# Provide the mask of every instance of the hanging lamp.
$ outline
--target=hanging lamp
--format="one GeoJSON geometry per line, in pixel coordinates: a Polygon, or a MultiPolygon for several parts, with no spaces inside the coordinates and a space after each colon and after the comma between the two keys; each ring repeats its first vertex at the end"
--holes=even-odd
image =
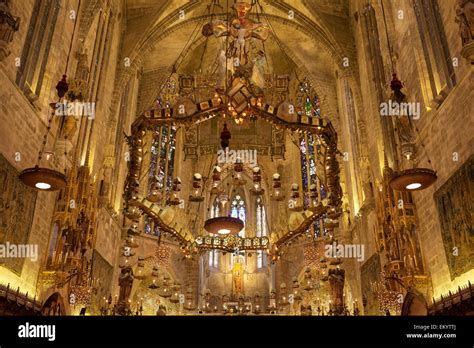
{"type": "MultiPolygon", "coordinates": [[[[67,182],[65,174],[54,169],[39,167],[44,153],[48,135],[51,129],[52,122],[55,115],[55,110],[57,103],[51,103],[50,106],[52,109],[51,116],[49,117],[45,135],[44,134],[42,145],[38,155],[38,160],[35,166],[30,168],[25,169],[19,173],[19,179],[26,185],[38,190],[45,191],[56,191],[66,186],[67,182]]],[[[65,70],[61,80],[58,81],[56,88],[59,99],[58,104],[67,92],[69,88],[67,81],[67,72],[76,28],[77,20],[75,20],[68,53],[65,70]]],[[[67,160],[65,157],[65,170],[66,172],[67,160]]],[[[67,154],[65,150],[65,155],[67,154]]]]}
{"type": "Polygon", "coordinates": [[[38,155],[38,159],[37,163],[34,167],[25,169],[19,173],[19,179],[26,185],[38,190],[45,191],[56,191],[66,186],[67,182],[65,174],[56,170],[39,166],[43,156],[45,146],[47,142],[47,137],[51,128],[51,124],[55,113],[54,114],[54,109],[48,121],[47,129],[43,139],[42,147],[38,155]]]}
{"type": "MultiPolygon", "coordinates": [[[[394,190],[399,191],[417,191],[425,189],[432,185],[437,179],[437,175],[434,170],[427,168],[419,168],[415,167],[410,169],[395,171],[394,172],[389,182],[389,186],[394,190]]],[[[386,21],[383,0],[381,0],[381,5],[385,27],[386,38],[390,55],[390,60],[392,67],[392,80],[390,84],[393,97],[397,103],[402,103],[406,101],[406,95],[401,91],[404,87],[402,82],[398,78],[394,68],[393,59],[386,21]]],[[[408,146],[402,147],[402,152],[407,152],[406,159],[412,160],[414,149],[414,144],[409,143],[408,146]]],[[[413,128],[418,131],[416,127],[413,124],[413,128]]],[[[427,162],[431,164],[429,157],[427,162]]],[[[406,116],[410,119],[410,115],[406,116]]],[[[423,142],[421,144],[424,149],[423,142]]]]}

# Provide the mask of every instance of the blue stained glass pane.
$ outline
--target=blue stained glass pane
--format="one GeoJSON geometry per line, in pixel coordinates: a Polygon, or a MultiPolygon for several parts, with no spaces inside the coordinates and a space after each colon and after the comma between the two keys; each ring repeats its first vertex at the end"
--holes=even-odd
{"type": "Polygon", "coordinates": [[[167,192],[170,192],[172,189],[172,185],[174,169],[175,144],[176,133],[176,129],[175,128],[171,128],[169,140],[168,162],[168,166],[167,185],[167,192]]]}
{"type": "Polygon", "coordinates": [[[326,198],[327,197],[327,193],[326,190],[322,184],[320,187],[320,193],[322,198],[326,198]]]}

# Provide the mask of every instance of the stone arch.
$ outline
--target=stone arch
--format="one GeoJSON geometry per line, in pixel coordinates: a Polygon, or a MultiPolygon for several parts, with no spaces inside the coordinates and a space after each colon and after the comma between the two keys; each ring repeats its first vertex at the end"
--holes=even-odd
{"type": "Polygon", "coordinates": [[[410,289],[404,297],[404,301],[402,305],[401,316],[424,316],[428,315],[428,308],[427,301],[421,293],[414,289],[410,289]]]}
{"type": "Polygon", "coordinates": [[[63,295],[58,291],[54,292],[50,291],[52,292],[47,296],[47,300],[44,303],[42,307],[41,312],[43,316],[61,316],[70,315],[69,302],[65,301],[63,295]]]}

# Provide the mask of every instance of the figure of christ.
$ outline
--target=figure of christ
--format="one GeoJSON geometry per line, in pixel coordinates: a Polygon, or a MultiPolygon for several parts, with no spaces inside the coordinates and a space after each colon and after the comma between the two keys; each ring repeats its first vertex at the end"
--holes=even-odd
{"type": "Polygon", "coordinates": [[[216,90],[220,91],[224,91],[225,89],[225,83],[228,70],[232,74],[234,73],[232,60],[227,59],[227,58],[224,50],[220,50],[219,56],[218,59],[218,66],[217,73],[216,90]]]}
{"type": "Polygon", "coordinates": [[[251,62],[248,55],[249,51],[248,46],[248,40],[251,38],[255,38],[264,41],[268,38],[269,30],[263,23],[257,23],[247,17],[252,6],[247,1],[238,1],[234,6],[237,16],[231,23],[221,20],[215,20],[205,25],[202,31],[204,36],[208,37],[212,35],[219,37],[230,36],[233,40],[232,56],[235,66],[241,66],[251,62]]]}
{"type": "Polygon", "coordinates": [[[233,294],[236,295],[243,293],[243,269],[240,256],[239,255],[237,260],[234,264],[232,271],[233,289],[233,294]]]}

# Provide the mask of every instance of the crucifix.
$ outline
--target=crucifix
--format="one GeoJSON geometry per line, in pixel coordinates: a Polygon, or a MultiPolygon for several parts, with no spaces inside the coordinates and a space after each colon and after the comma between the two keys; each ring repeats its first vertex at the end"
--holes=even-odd
{"type": "Polygon", "coordinates": [[[215,20],[205,25],[202,31],[203,35],[207,37],[214,35],[216,37],[228,37],[232,39],[232,42],[230,48],[230,58],[233,58],[233,64],[235,67],[247,65],[251,61],[249,58],[249,38],[255,38],[264,42],[268,38],[269,30],[263,23],[258,23],[247,17],[252,6],[248,1],[238,1],[232,6],[236,12],[236,18],[229,22],[222,20],[215,20]]]}

